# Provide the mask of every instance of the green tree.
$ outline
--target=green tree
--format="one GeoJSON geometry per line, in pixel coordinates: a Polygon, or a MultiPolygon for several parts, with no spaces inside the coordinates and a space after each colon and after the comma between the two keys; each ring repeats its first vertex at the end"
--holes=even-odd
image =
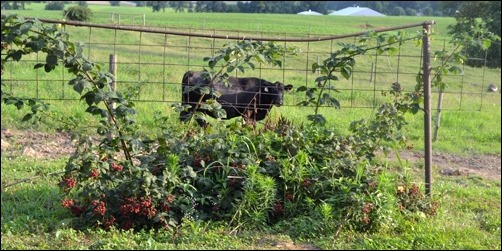
{"type": "Polygon", "coordinates": [[[136,7],[139,7],[148,6],[147,2],[149,1],[131,1],[135,3],[136,3],[136,7]]]}
{"type": "Polygon", "coordinates": [[[444,16],[449,16],[453,17],[459,9],[463,2],[461,1],[441,1],[439,5],[442,12],[444,16]]]}
{"type": "Polygon", "coordinates": [[[46,10],[64,10],[64,6],[65,6],[64,2],[57,1],[53,1],[48,3],[47,3],[44,8],[46,10]]]}
{"type": "Polygon", "coordinates": [[[175,11],[176,12],[184,12],[186,8],[189,8],[190,1],[169,1],[169,6],[172,7],[175,11]]]}
{"type": "Polygon", "coordinates": [[[195,12],[206,12],[207,10],[206,2],[204,1],[196,1],[195,8],[195,12]]]}
{"type": "Polygon", "coordinates": [[[88,5],[87,6],[87,1],[76,1],[78,5],[79,6],[83,7],[87,7],[88,5]]]}
{"type": "Polygon", "coordinates": [[[1,3],[2,9],[10,9],[19,10],[23,10],[25,9],[25,5],[26,3],[30,3],[32,1],[2,1],[2,5],[1,3]]]}
{"type": "Polygon", "coordinates": [[[209,10],[212,12],[226,12],[226,3],[223,1],[208,1],[207,5],[209,10]]]}
{"type": "Polygon", "coordinates": [[[424,16],[432,16],[433,14],[433,9],[430,7],[425,7],[422,12],[424,16]]]}
{"type": "Polygon", "coordinates": [[[406,15],[405,10],[401,7],[397,6],[393,8],[392,13],[393,16],[402,16],[406,15]]]}
{"type": "Polygon", "coordinates": [[[301,4],[300,4],[304,9],[305,10],[310,10],[315,11],[321,13],[327,13],[327,2],[325,1],[301,1],[301,4]]]}
{"type": "Polygon", "coordinates": [[[165,13],[165,9],[168,5],[168,1],[147,1],[147,6],[151,6],[153,12],[160,12],[161,8],[165,13]]]}
{"type": "Polygon", "coordinates": [[[465,52],[471,60],[467,60],[466,64],[472,66],[481,66],[485,64],[484,60],[477,60],[486,58],[486,65],[490,67],[501,67],[501,49],[500,45],[501,27],[501,5],[500,1],[467,1],[460,4],[455,11],[455,16],[457,23],[448,27],[450,29],[449,33],[453,36],[453,42],[459,43],[463,43],[465,52]],[[494,47],[493,42],[498,42],[494,47]]]}
{"type": "Polygon", "coordinates": [[[417,14],[418,13],[414,10],[416,9],[406,8],[405,11],[406,15],[409,16],[416,16],[417,14]]]}

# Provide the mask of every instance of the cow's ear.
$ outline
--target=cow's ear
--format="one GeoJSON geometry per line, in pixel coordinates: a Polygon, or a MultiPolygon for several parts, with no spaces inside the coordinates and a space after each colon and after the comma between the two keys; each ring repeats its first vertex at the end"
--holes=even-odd
{"type": "Polygon", "coordinates": [[[289,91],[293,89],[293,87],[290,83],[289,85],[284,86],[284,89],[287,91],[289,91]]]}

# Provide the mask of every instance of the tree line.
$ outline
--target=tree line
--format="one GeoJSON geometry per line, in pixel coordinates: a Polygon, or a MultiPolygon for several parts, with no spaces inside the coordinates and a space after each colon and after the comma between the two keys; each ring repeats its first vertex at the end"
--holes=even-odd
{"type": "MultiPolygon", "coordinates": [[[[414,16],[418,15],[431,16],[447,16],[452,14],[452,11],[443,8],[450,8],[452,5],[445,5],[437,1],[236,1],[229,3],[232,1],[133,1],[139,6],[151,6],[153,11],[165,11],[165,8],[172,8],[177,12],[226,12],[249,13],[267,13],[290,14],[295,14],[299,12],[310,10],[325,14],[348,7],[367,7],[386,15],[395,16],[414,16]]],[[[120,2],[118,1],[109,1],[112,2],[120,2]]]]}
{"type": "MultiPolygon", "coordinates": [[[[500,45],[501,27],[501,1],[495,1],[236,1],[132,1],[139,7],[150,6],[153,12],[165,12],[166,8],[172,8],[176,12],[226,12],[249,13],[272,13],[293,14],[308,10],[314,11],[325,14],[348,7],[367,7],[386,15],[395,16],[454,16],[457,22],[448,29],[452,37],[453,42],[458,41],[465,43],[464,49],[469,58],[476,58],[466,61],[469,66],[481,66],[486,63],[490,67],[501,67],[501,49],[500,45]]],[[[77,4],[84,7],[87,5],[86,1],[1,1],[1,9],[25,9],[27,4],[34,2],[47,2],[46,9],[64,9],[64,4],[77,4]]],[[[121,1],[108,1],[113,6],[119,6],[121,1]]]]}

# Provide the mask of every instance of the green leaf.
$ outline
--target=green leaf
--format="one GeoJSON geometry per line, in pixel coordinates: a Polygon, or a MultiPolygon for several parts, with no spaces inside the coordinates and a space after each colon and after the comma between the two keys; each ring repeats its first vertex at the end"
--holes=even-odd
{"type": "Polygon", "coordinates": [[[451,66],[448,70],[450,73],[457,74],[463,74],[463,72],[462,68],[459,67],[459,66],[453,65],[455,66],[451,66]]]}
{"type": "Polygon", "coordinates": [[[11,56],[15,61],[19,61],[22,58],[23,52],[22,50],[18,50],[13,53],[8,56],[11,56]]]}
{"type": "Polygon", "coordinates": [[[50,65],[57,65],[58,61],[58,57],[56,55],[52,54],[48,54],[46,58],[46,63],[50,65]]]}
{"type": "Polygon", "coordinates": [[[15,98],[6,98],[4,102],[6,103],[4,104],[11,105],[15,104],[18,100],[15,98]]]}
{"type": "Polygon", "coordinates": [[[209,68],[213,69],[215,66],[217,62],[217,61],[214,60],[214,59],[210,59],[212,60],[209,60],[208,65],[209,68]]]}
{"type": "Polygon", "coordinates": [[[321,77],[317,77],[315,80],[315,82],[323,82],[328,79],[326,76],[319,76],[321,77]]]}
{"type": "Polygon", "coordinates": [[[135,153],[139,151],[145,147],[145,144],[144,146],[143,142],[136,138],[134,138],[129,141],[130,147],[131,145],[132,152],[136,152],[135,153]]]}
{"type": "Polygon", "coordinates": [[[412,103],[412,109],[411,107],[412,114],[416,114],[420,109],[420,108],[419,104],[414,103],[413,105],[412,103]]]}
{"type": "Polygon", "coordinates": [[[308,106],[309,104],[309,102],[307,101],[302,101],[298,103],[297,106],[308,106]]]}
{"type": "Polygon", "coordinates": [[[42,49],[45,45],[45,41],[43,40],[34,40],[36,41],[31,41],[26,44],[26,47],[30,48],[34,51],[32,52],[37,52],[42,49]]]}
{"type": "Polygon", "coordinates": [[[351,68],[349,67],[344,67],[341,69],[341,73],[342,75],[345,79],[349,79],[351,75],[351,68]]]}
{"type": "Polygon", "coordinates": [[[223,109],[217,108],[213,110],[213,114],[217,117],[215,118],[226,118],[227,116],[226,111],[223,109]]]}
{"type": "Polygon", "coordinates": [[[311,121],[315,124],[319,124],[324,125],[326,122],[326,120],[323,115],[319,114],[315,115],[309,115],[308,114],[307,119],[311,121]]]}
{"type": "Polygon", "coordinates": [[[95,94],[94,99],[94,101],[97,105],[100,102],[105,100],[106,99],[106,95],[100,90],[98,90],[95,94]]]}
{"type": "Polygon", "coordinates": [[[88,91],[90,92],[88,92],[81,97],[84,98],[85,98],[86,104],[87,102],[88,106],[91,106],[94,102],[95,98],[94,97],[94,92],[88,91]]]}
{"type": "Polygon", "coordinates": [[[307,91],[307,87],[305,86],[301,86],[297,88],[297,92],[307,91]]]}
{"type": "Polygon", "coordinates": [[[205,87],[201,87],[199,90],[201,94],[209,94],[210,92],[210,88],[207,86],[203,86],[205,87]]]}
{"type": "Polygon", "coordinates": [[[44,67],[45,72],[49,72],[53,70],[54,68],[55,70],[55,65],[53,65],[45,64],[44,67]]]}
{"type": "Polygon", "coordinates": [[[236,66],[231,65],[227,67],[227,72],[230,73],[233,71],[234,71],[235,67],[236,66]]]}
{"type": "Polygon", "coordinates": [[[107,117],[107,113],[106,110],[100,108],[96,106],[89,106],[85,111],[94,115],[99,115],[104,118],[105,117],[107,117]]]}
{"type": "Polygon", "coordinates": [[[331,98],[331,102],[332,106],[338,109],[340,109],[340,103],[337,99],[333,98],[331,98]]]}
{"type": "Polygon", "coordinates": [[[41,63],[37,63],[36,65],[35,63],[34,69],[37,69],[42,67],[46,64],[41,63]]]}
{"type": "Polygon", "coordinates": [[[21,100],[17,100],[15,104],[15,105],[19,111],[24,105],[24,102],[21,100]]]}
{"type": "Polygon", "coordinates": [[[83,72],[84,71],[88,71],[92,70],[92,66],[93,68],[92,64],[88,63],[84,63],[82,67],[83,72]]]}
{"type": "Polygon", "coordinates": [[[482,41],[482,46],[484,50],[485,48],[485,50],[489,48],[490,47],[492,42],[491,41],[490,39],[485,39],[483,40],[482,41]]]}
{"type": "Polygon", "coordinates": [[[22,119],[23,122],[30,120],[33,116],[33,114],[31,113],[29,113],[25,115],[22,119]]]}
{"type": "Polygon", "coordinates": [[[73,87],[73,88],[77,93],[81,94],[84,89],[84,86],[82,81],[76,81],[78,82],[74,84],[73,87]]]}
{"type": "Polygon", "coordinates": [[[244,71],[245,71],[243,66],[241,65],[237,66],[237,68],[241,71],[239,72],[244,73],[244,71]]]}

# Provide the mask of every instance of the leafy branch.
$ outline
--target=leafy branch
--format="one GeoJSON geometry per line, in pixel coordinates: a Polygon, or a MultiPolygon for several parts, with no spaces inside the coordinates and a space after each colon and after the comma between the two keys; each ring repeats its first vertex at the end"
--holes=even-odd
{"type": "Polygon", "coordinates": [[[348,79],[351,77],[356,62],[355,57],[359,55],[364,55],[369,51],[376,51],[378,55],[385,53],[392,55],[396,53],[397,49],[391,45],[397,44],[401,44],[408,40],[406,33],[400,31],[397,35],[389,36],[386,34],[378,34],[375,32],[369,32],[359,40],[360,45],[341,43],[342,48],[333,53],[320,64],[316,62],[312,64],[312,73],[318,71],[323,75],[316,78],[317,86],[313,87],[302,86],[297,89],[298,92],[306,92],[307,99],[297,104],[305,106],[314,105],[314,114],[307,117],[314,124],[324,125],[327,121],[322,114],[319,114],[319,108],[324,105],[330,105],[336,108],[340,108],[340,102],[325,91],[330,90],[337,91],[337,89],[330,85],[328,85],[331,80],[336,81],[340,78],[334,74],[338,72],[343,78],[348,79]],[[376,40],[376,46],[368,48],[367,43],[372,40],[376,40]]]}
{"type": "MultiPolygon", "coordinates": [[[[85,112],[101,116],[101,123],[106,128],[98,128],[98,133],[103,134],[114,130],[118,132],[122,150],[127,160],[132,163],[132,159],[129,148],[123,133],[124,128],[118,123],[119,118],[126,125],[132,120],[127,117],[135,113],[131,104],[119,93],[112,90],[110,84],[114,78],[110,73],[101,71],[101,66],[90,61],[84,56],[82,44],[76,44],[70,41],[67,32],[58,29],[56,25],[46,26],[36,19],[25,19],[16,15],[11,15],[2,18],[2,54],[6,55],[1,61],[3,75],[4,65],[10,60],[19,61],[23,56],[35,53],[46,53],[46,62],[35,64],[34,69],[44,68],[45,72],[51,72],[61,62],[68,71],[76,76],[67,83],[86,101],[88,107],[85,112]],[[112,108],[112,103],[118,103],[118,108],[112,108]],[[106,109],[98,108],[101,101],[106,109]],[[107,118],[111,119],[112,125],[108,125],[107,118]]],[[[15,105],[19,110],[25,105],[31,106],[31,112],[23,117],[24,121],[31,119],[40,111],[48,110],[48,105],[38,99],[18,97],[10,93],[6,92],[2,89],[2,102],[8,105],[15,105]]],[[[2,87],[6,86],[2,81],[2,87]]]]}

